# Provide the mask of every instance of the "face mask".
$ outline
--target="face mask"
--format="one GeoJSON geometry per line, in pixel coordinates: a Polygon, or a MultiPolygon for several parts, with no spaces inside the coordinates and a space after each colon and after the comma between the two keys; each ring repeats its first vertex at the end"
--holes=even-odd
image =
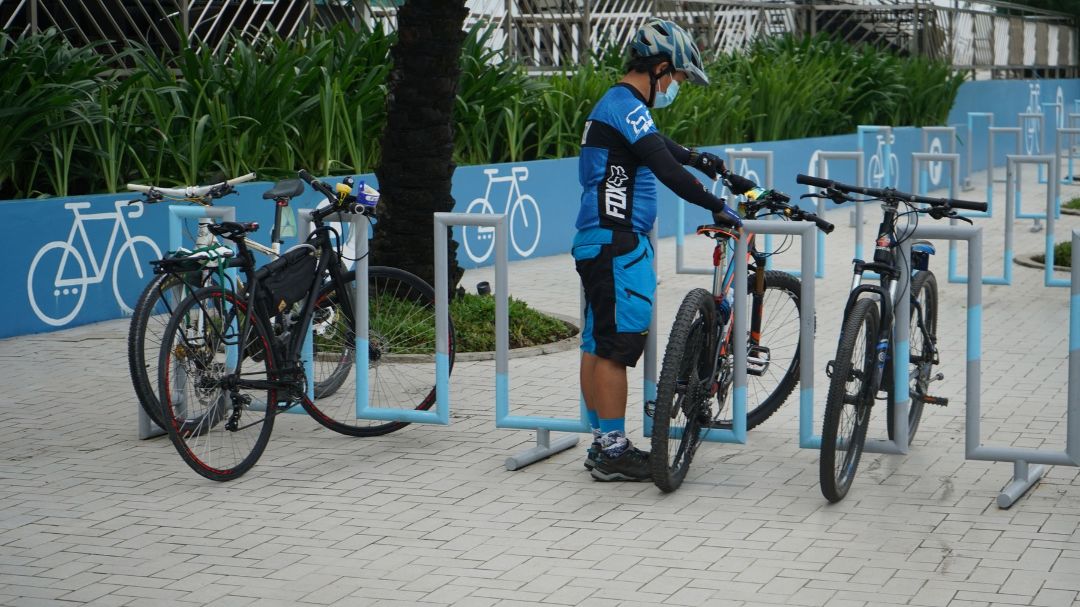
{"type": "Polygon", "coordinates": [[[677,95],[679,88],[679,82],[673,79],[666,92],[656,91],[653,107],[657,109],[667,107],[673,102],[677,95]]]}

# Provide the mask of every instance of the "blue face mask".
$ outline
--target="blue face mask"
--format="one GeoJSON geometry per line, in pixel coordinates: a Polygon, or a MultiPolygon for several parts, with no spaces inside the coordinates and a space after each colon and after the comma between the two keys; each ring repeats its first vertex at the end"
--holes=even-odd
{"type": "Polygon", "coordinates": [[[673,102],[677,95],[679,88],[679,82],[673,79],[666,92],[656,91],[653,107],[657,109],[667,107],[673,102]]]}

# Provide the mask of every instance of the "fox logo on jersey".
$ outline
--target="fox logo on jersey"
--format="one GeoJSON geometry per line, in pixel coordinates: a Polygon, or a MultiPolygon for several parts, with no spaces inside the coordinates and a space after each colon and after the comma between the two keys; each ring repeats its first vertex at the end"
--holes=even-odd
{"type": "Polygon", "coordinates": [[[645,105],[639,103],[626,117],[626,122],[632,126],[635,135],[639,136],[649,131],[653,126],[653,121],[645,105]]]}
{"type": "Polygon", "coordinates": [[[605,214],[609,216],[625,220],[626,218],[625,213],[627,202],[627,194],[625,184],[629,179],[623,167],[619,165],[610,165],[610,174],[606,181],[604,190],[605,208],[605,214]]]}

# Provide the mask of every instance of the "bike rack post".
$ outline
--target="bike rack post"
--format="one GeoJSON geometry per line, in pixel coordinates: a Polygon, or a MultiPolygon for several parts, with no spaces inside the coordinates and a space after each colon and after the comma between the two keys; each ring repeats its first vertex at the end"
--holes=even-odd
{"type": "Polygon", "coordinates": [[[495,247],[496,355],[496,427],[537,430],[537,446],[506,459],[505,465],[508,470],[515,470],[577,445],[579,438],[575,436],[562,437],[552,442],[550,431],[590,432],[583,405],[579,405],[579,416],[578,420],[515,415],[509,414],[508,330],[508,218],[506,214],[482,215],[459,213],[436,213],[434,217],[435,252],[436,332],[436,389],[437,403],[435,412],[387,410],[368,406],[365,392],[364,413],[378,413],[377,419],[430,422],[447,425],[449,421],[449,322],[447,228],[453,225],[488,226],[494,228],[495,247]]]}
{"type": "MultiPolygon", "coordinates": [[[[1048,465],[1080,466],[1080,277],[1073,272],[1070,283],[1069,366],[1066,423],[1066,446],[1063,453],[1030,448],[985,446],[981,445],[980,430],[981,408],[977,389],[972,391],[970,377],[978,378],[979,362],[977,358],[972,362],[969,352],[968,371],[968,402],[966,410],[965,457],[971,460],[998,461],[1010,461],[1014,464],[1012,480],[999,493],[997,503],[1000,508],[1009,508],[1041,478],[1048,465]]],[[[1072,249],[1071,260],[1075,268],[1080,262],[1080,230],[1073,230],[1071,235],[1072,249]]]]}
{"type": "MultiPolygon", "coordinates": [[[[1018,122],[1019,126],[1022,130],[1026,130],[1029,123],[1038,126],[1034,129],[1037,134],[1037,139],[1034,139],[1032,149],[1028,155],[1043,155],[1045,139],[1045,117],[1043,113],[1039,112],[1024,112],[1018,114],[1018,122]]],[[[1041,165],[1038,170],[1039,178],[1039,183],[1045,183],[1045,177],[1041,165]]],[[[1024,152],[1029,152],[1025,148],[1024,152]]]]}
{"type": "MultiPolygon", "coordinates": [[[[977,118],[986,118],[988,128],[994,127],[994,114],[989,112],[967,112],[967,140],[965,144],[967,160],[967,172],[964,178],[963,185],[963,190],[967,191],[974,188],[971,182],[971,175],[973,172],[973,143],[974,121],[977,118]]],[[[987,168],[989,171],[992,166],[992,162],[987,168]]],[[[988,189],[992,187],[988,181],[988,189]]],[[[988,174],[988,180],[990,179],[989,172],[988,174]]]]}
{"type": "MultiPolygon", "coordinates": [[[[676,231],[676,274],[690,274],[711,275],[714,270],[710,267],[689,267],[685,265],[684,250],[685,236],[684,232],[686,201],[680,199],[677,206],[676,231]]],[[[766,164],[765,175],[765,189],[773,189],[773,153],[769,151],[737,150],[727,147],[728,161],[728,168],[731,169],[737,159],[749,160],[754,159],[764,160],[766,164]]],[[[767,251],[771,244],[770,240],[766,239],[764,246],[767,251]]],[[[767,261],[767,267],[771,267],[771,257],[767,261]]],[[[715,194],[715,183],[713,187],[715,194]]]]}
{"type": "MultiPolygon", "coordinates": [[[[891,150],[892,146],[891,142],[893,131],[892,126],[874,125],[857,125],[857,150],[864,151],[863,139],[865,134],[869,133],[885,135],[881,161],[884,182],[883,187],[892,187],[895,181],[900,176],[891,174],[891,165],[890,160],[892,156],[891,150]]],[[[869,175],[867,179],[872,179],[874,175],[869,175]]]]}
{"type": "MultiPolygon", "coordinates": [[[[997,179],[994,177],[995,171],[994,159],[995,149],[995,135],[1002,134],[1014,134],[1016,143],[1015,152],[1019,156],[1022,152],[1022,129],[1019,127],[990,127],[987,147],[988,151],[987,180],[987,201],[988,207],[986,213],[972,212],[967,212],[962,214],[967,217],[993,217],[993,183],[1003,183],[1007,179],[997,179]]],[[[1010,201],[1007,197],[1006,202],[1010,201]]]]}
{"type": "MultiPolygon", "coordinates": [[[[169,236],[169,251],[177,251],[183,245],[181,220],[188,219],[214,218],[224,221],[235,221],[235,209],[231,207],[211,207],[171,205],[168,208],[169,216],[168,224],[169,236]]],[[[138,439],[147,439],[166,434],[165,430],[159,427],[147,416],[142,407],[138,405],[137,424],[138,439]]],[[[235,283],[237,273],[235,268],[228,268],[227,273],[235,283]]]]}
{"type": "MultiPolygon", "coordinates": [[[[1067,174],[1060,179],[1060,183],[1073,184],[1077,181],[1074,171],[1074,159],[1076,158],[1075,141],[1075,137],[1080,134],[1080,128],[1071,126],[1067,128],[1058,128],[1057,130],[1055,151],[1056,163],[1060,171],[1062,156],[1066,155],[1068,159],[1068,165],[1067,174]],[[1067,142],[1067,152],[1063,153],[1063,140],[1067,142]]],[[[1080,118],[1080,114],[1070,114],[1070,124],[1072,117],[1080,118]]],[[[1060,207],[1054,215],[1060,218],[1060,207]]],[[[1060,205],[1060,201],[1056,204],[1060,205]]]]}
{"type": "MultiPolygon", "coordinates": [[[[933,154],[944,153],[951,154],[955,154],[956,142],[955,127],[946,126],[921,127],[922,141],[922,152],[933,154]],[[934,139],[940,141],[936,135],[944,135],[948,143],[946,149],[935,151],[931,149],[930,135],[935,135],[934,139]]],[[[928,177],[925,173],[920,181],[922,191],[928,191],[929,188],[928,177]]],[[[959,169],[959,162],[955,166],[959,169]]]]}
{"type": "MultiPolygon", "coordinates": [[[[845,152],[835,152],[818,150],[816,172],[819,177],[827,174],[827,163],[831,160],[854,160],[856,164],[856,178],[855,185],[861,186],[865,184],[864,170],[865,171],[863,151],[845,152]]],[[[863,242],[864,202],[860,199],[855,201],[855,208],[850,222],[855,229],[855,258],[862,258],[863,242]]],[[[817,236],[818,246],[817,271],[814,276],[819,278],[824,276],[824,262],[825,252],[824,247],[825,235],[819,232],[817,236]]],[[[817,214],[824,219],[827,204],[824,199],[818,199],[817,206],[817,214]]]]}
{"type": "MultiPolygon", "coordinates": [[[[966,348],[967,358],[966,395],[969,411],[972,403],[978,403],[980,391],[980,368],[982,325],[981,303],[982,287],[982,228],[973,226],[961,226],[917,225],[908,238],[901,238],[900,253],[904,259],[910,259],[911,244],[915,238],[957,240],[966,240],[968,244],[968,275],[973,279],[968,282],[967,293],[967,325],[966,348]]],[[[908,291],[910,276],[906,273],[901,273],[897,290],[900,295],[894,305],[893,352],[893,386],[909,386],[910,340],[910,295],[908,291]]],[[[903,399],[894,401],[893,418],[894,435],[892,440],[880,439],[866,440],[865,452],[896,454],[908,453],[909,432],[908,417],[910,406],[910,396],[908,390],[894,390],[894,398],[903,399]]]]}
{"type": "MultiPolygon", "coordinates": [[[[743,229],[735,246],[734,295],[734,322],[733,335],[746,335],[748,331],[747,322],[747,277],[748,273],[747,254],[747,234],[752,233],[767,233],[797,236],[801,242],[801,267],[803,276],[811,276],[816,263],[816,246],[807,246],[807,239],[811,238],[817,226],[808,222],[782,222],[763,220],[750,220],[743,223],[743,229]]],[[[799,437],[801,447],[820,446],[820,437],[813,437],[814,341],[815,315],[815,280],[802,280],[800,294],[800,410],[799,437]]],[[[746,348],[735,347],[734,352],[732,403],[733,428],[729,429],[712,428],[705,432],[703,440],[718,442],[745,444],[747,433],[747,391],[746,348]]]]}
{"type": "MultiPolygon", "coordinates": [[[[1003,268],[1001,276],[982,276],[981,283],[985,285],[1011,285],[1014,254],[1013,249],[1013,234],[1015,218],[1015,207],[1011,204],[1005,204],[1004,229],[1003,268]]],[[[959,275],[958,270],[958,254],[955,241],[951,241],[949,246],[948,269],[948,281],[952,283],[965,284],[969,282],[969,276],[959,275]]],[[[1007,159],[1006,182],[1006,201],[1011,200],[1020,194],[1013,189],[1015,181],[1013,177],[1014,170],[1012,159],[1024,159],[1029,157],[1008,155],[1007,159]]],[[[950,226],[956,226],[958,220],[950,219],[950,226]]],[[[974,218],[977,214],[963,215],[974,218]]]]}
{"type": "MultiPolygon", "coordinates": [[[[1050,287],[1064,287],[1076,282],[1074,271],[1072,283],[1067,279],[1060,279],[1053,276],[1055,262],[1054,253],[1055,225],[1060,213],[1060,181],[1055,179],[1057,166],[1052,166],[1050,177],[1053,181],[1053,188],[1058,194],[1051,194],[1049,185],[1048,187],[1047,206],[1046,210],[1047,226],[1045,237],[1044,278],[1044,285],[1050,287]]],[[[1074,231],[1073,244],[1074,251],[1076,246],[1074,231]]],[[[1076,288],[1074,283],[1072,288],[1076,288]]]]}
{"type": "MultiPolygon", "coordinates": [[[[1031,229],[1032,232],[1040,231],[1042,227],[1040,220],[1046,219],[1050,216],[1057,216],[1057,202],[1059,198],[1060,184],[1057,179],[1058,169],[1054,165],[1057,156],[1047,155],[1034,155],[1030,156],[1007,156],[1007,161],[1014,168],[1009,185],[1014,185],[1016,194],[1015,201],[1015,218],[1020,219],[1034,219],[1034,224],[1031,229]],[[1041,174],[1044,166],[1049,174],[1050,181],[1047,186],[1047,195],[1050,197],[1046,211],[1041,213],[1032,213],[1024,212],[1021,205],[1022,199],[1021,193],[1022,187],[1022,168],[1023,164],[1036,164],[1040,169],[1041,174]]],[[[1041,183],[1048,183],[1044,179],[1041,183]]]]}

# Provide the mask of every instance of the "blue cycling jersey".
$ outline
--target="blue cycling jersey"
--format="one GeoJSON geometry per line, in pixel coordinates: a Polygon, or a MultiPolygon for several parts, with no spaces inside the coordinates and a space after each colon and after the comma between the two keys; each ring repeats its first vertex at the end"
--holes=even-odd
{"type": "Polygon", "coordinates": [[[655,220],[657,201],[656,178],[631,147],[644,137],[658,132],[648,109],[645,104],[629,85],[617,84],[607,91],[591,112],[585,126],[579,163],[579,179],[583,189],[576,228],[582,230],[598,227],[619,231],[649,232],[655,220]]]}

